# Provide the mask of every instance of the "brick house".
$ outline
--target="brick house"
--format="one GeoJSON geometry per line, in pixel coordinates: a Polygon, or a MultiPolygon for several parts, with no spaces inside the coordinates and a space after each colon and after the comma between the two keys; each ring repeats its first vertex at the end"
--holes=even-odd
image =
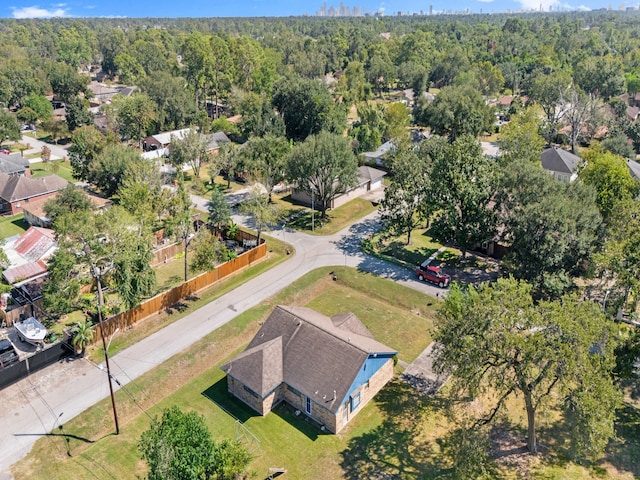
{"type": "Polygon", "coordinates": [[[0,172],[0,213],[14,215],[22,212],[22,206],[36,199],[42,199],[50,197],[67,186],[68,182],[62,178],[56,175],[50,175],[38,178],[31,178],[24,176],[17,175],[11,176],[0,172]]]}
{"type": "Polygon", "coordinates": [[[352,313],[340,314],[330,318],[309,308],[288,306],[277,306],[262,326],[245,351],[221,367],[227,375],[228,391],[261,415],[266,415],[280,402],[285,401],[333,433],[339,432],[394,375],[394,360],[396,351],[376,341],[361,321],[352,313]]]}

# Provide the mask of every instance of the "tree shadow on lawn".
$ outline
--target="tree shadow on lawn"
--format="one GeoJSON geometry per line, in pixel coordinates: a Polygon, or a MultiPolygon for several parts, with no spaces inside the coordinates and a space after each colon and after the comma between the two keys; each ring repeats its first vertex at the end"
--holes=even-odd
{"type": "Polygon", "coordinates": [[[618,410],[615,426],[616,434],[616,439],[610,442],[605,454],[606,461],[612,464],[620,471],[631,472],[636,478],[640,478],[640,409],[632,404],[625,402],[620,410],[618,410]]]}
{"type": "Polygon", "coordinates": [[[388,245],[380,250],[381,254],[390,256],[411,265],[416,265],[420,264],[427,259],[438,250],[434,248],[420,247],[414,250],[409,250],[404,242],[398,240],[394,240],[388,245]]]}
{"type": "Polygon", "coordinates": [[[313,441],[317,440],[319,436],[328,435],[332,435],[327,430],[323,431],[321,429],[321,425],[303,413],[295,415],[296,409],[285,402],[280,402],[271,413],[276,415],[308,437],[309,439],[313,441]]]}
{"type": "Polygon", "coordinates": [[[226,376],[224,376],[214,384],[204,391],[203,390],[202,395],[210,400],[223,410],[223,411],[242,423],[244,423],[248,420],[253,417],[259,416],[259,414],[228,392],[226,376]]]}
{"type": "Polygon", "coordinates": [[[346,449],[341,452],[342,457],[341,466],[347,479],[358,480],[363,478],[376,479],[406,479],[445,478],[450,475],[450,469],[445,463],[437,441],[430,441],[420,437],[424,432],[424,416],[446,410],[449,400],[439,397],[428,397],[419,393],[400,379],[394,379],[379,392],[375,399],[384,416],[383,423],[370,431],[350,440],[346,449]]]}

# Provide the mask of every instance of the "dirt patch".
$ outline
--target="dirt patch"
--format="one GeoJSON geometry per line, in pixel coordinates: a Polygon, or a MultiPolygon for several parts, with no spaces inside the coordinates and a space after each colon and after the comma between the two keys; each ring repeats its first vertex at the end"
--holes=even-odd
{"type": "Polygon", "coordinates": [[[482,283],[495,281],[500,275],[500,265],[499,261],[493,258],[476,254],[467,254],[467,258],[457,257],[449,260],[445,262],[436,260],[433,264],[442,267],[446,273],[450,275],[453,281],[466,285],[478,285],[482,283]]]}
{"type": "Polygon", "coordinates": [[[511,470],[515,472],[518,478],[525,479],[531,478],[531,473],[533,468],[541,463],[544,457],[543,447],[539,447],[540,453],[536,456],[531,455],[528,450],[526,444],[526,439],[510,430],[497,426],[492,429],[490,433],[491,446],[490,451],[490,455],[499,467],[511,470]]]}

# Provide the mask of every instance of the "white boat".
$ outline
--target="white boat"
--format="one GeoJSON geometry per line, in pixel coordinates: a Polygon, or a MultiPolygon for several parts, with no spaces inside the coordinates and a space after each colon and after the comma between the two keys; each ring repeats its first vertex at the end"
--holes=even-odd
{"type": "Polygon", "coordinates": [[[36,346],[41,346],[47,333],[47,329],[34,317],[30,317],[22,321],[14,324],[15,327],[18,332],[18,336],[20,340],[36,346]]]}

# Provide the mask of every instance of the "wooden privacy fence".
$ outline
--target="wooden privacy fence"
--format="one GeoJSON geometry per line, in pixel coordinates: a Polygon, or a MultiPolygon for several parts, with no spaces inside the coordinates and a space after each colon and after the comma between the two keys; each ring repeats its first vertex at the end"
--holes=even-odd
{"type": "MultiPolygon", "coordinates": [[[[136,323],[171,307],[183,299],[200,291],[210,286],[233,273],[246,267],[266,256],[266,243],[261,239],[261,245],[242,253],[238,257],[220,265],[213,270],[199,275],[180,285],[147,300],[134,308],[107,319],[103,323],[105,336],[110,336],[117,328],[124,329],[131,327],[136,323]]],[[[96,325],[94,331],[94,341],[100,338],[100,326],[96,325]]],[[[256,239],[253,235],[247,234],[247,238],[256,239]]]]}
{"type": "Polygon", "coordinates": [[[155,268],[163,263],[170,261],[179,253],[183,251],[183,245],[179,243],[174,243],[153,251],[153,257],[150,262],[151,266],[155,268]]]}

